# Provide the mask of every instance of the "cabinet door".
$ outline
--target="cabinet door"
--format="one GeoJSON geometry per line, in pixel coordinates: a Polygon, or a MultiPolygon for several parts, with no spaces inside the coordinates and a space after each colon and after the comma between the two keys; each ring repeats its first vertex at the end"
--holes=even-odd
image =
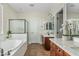
{"type": "Polygon", "coordinates": [[[51,49],[50,47],[50,54],[51,56],[55,56],[55,44],[51,42],[50,45],[51,49]]]}
{"type": "Polygon", "coordinates": [[[46,50],[50,50],[50,42],[49,37],[45,37],[45,48],[46,50]]]}
{"type": "Polygon", "coordinates": [[[56,56],[63,56],[63,51],[60,47],[56,46],[56,56]]]}
{"type": "Polygon", "coordinates": [[[71,56],[66,52],[64,50],[63,55],[66,56],[71,56]]]}

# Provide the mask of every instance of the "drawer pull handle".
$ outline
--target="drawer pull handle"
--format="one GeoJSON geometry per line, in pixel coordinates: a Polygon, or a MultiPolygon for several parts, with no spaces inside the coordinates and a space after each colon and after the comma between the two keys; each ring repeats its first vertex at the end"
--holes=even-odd
{"type": "Polygon", "coordinates": [[[60,48],[59,51],[60,52],[61,52],[60,48]]]}

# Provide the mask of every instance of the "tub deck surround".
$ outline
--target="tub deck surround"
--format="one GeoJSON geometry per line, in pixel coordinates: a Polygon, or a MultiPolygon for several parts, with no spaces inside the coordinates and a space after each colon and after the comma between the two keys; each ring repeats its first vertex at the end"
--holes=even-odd
{"type": "MultiPolygon", "coordinates": [[[[9,39],[0,40],[0,49],[1,47],[4,51],[4,56],[23,56],[24,55],[27,48],[27,34],[11,34],[11,38],[9,39]],[[8,51],[10,51],[10,55],[7,54],[8,51]]],[[[0,50],[0,54],[1,56],[1,52],[0,50]]]]}
{"type": "Polygon", "coordinates": [[[72,49],[75,47],[79,47],[78,44],[79,46],[79,43],[72,41],[64,41],[61,39],[56,39],[58,38],[54,39],[50,38],[49,40],[54,43],[58,46],[69,54],[69,55],[74,56],[79,56],[79,52],[78,54],[79,51],[75,49],[72,49]]]}
{"type": "MultiPolygon", "coordinates": [[[[0,42],[0,48],[4,50],[4,56],[7,56],[7,52],[10,51],[10,56],[15,54],[17,51],[18,50],[22,47],[20,46],[23,46],[24,43],[27,43],[21,40],[15,39],[13,40],[12,38],[11,40],[7,39],[8,40],[4,40],[0,42]]],[[[1,54],[0,53],[0,55],[1,55],[1,54]]]]}
{"type": "Polygon", "coordinates": [[[21,46],[22,42],[21,40],[10,40],[9,39],[1,41],[0,46],[0,48],[4,50],[4,54],[5,56],[8,51],[12,51],[19,47],[20,44],[21,46]]]}

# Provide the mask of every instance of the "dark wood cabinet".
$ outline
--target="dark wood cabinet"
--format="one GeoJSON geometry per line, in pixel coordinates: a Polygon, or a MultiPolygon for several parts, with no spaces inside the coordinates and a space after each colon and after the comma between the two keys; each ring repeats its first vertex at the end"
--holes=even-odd
{"type": "Polygon", "coordinates": [[[46,50],[50,50],[50,42],[49,38],[53,38],[51,37],[43,37],[42,35],[42,43],[44,47],[46,50]]]}
{"type": "Polygon", "coordinates": [[[60,47],[56,46],[56,52],[55,50],[56,54],[54,55],[59,56],[63,56],[63,51],[60,47]]]}
{"type": "Polygon", "coordinates": [[[64,50],[63,55],[64,56],[71,56],[66,52],[64,50]]]}
{"type": "Polygon", "coordinates": [[[44,46],[46,50],[50,50],[50,42],[49,37],[45,37],[44,39],[45,43],[44,41],[44,46]]]}
{"type": "Polygon", "coordinates": [[[55,56],[56,51],[55,53],[56,50],[55,47],[56,47],[54,43],[50,42],[50,56],[55,56]]]}
{"type": "Polygon", "coordinates": [[[57,45],[54,43],[50,41],[50,56],[70,56],[70,55],[57,45]]]}

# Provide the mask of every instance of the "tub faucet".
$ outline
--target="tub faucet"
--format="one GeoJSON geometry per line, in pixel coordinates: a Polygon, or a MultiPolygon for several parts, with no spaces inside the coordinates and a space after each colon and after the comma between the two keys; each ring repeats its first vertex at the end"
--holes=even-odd
{"type": "Polygon", "coordinates": [[[11,50],[7,52],[7,55],[10,55],[11,50]]]}
{"type": "Polygon", "coordinates": [[[4,56],[4,50],[1,48],[0,47],[1,51],[1,56],[4,56]]]}

